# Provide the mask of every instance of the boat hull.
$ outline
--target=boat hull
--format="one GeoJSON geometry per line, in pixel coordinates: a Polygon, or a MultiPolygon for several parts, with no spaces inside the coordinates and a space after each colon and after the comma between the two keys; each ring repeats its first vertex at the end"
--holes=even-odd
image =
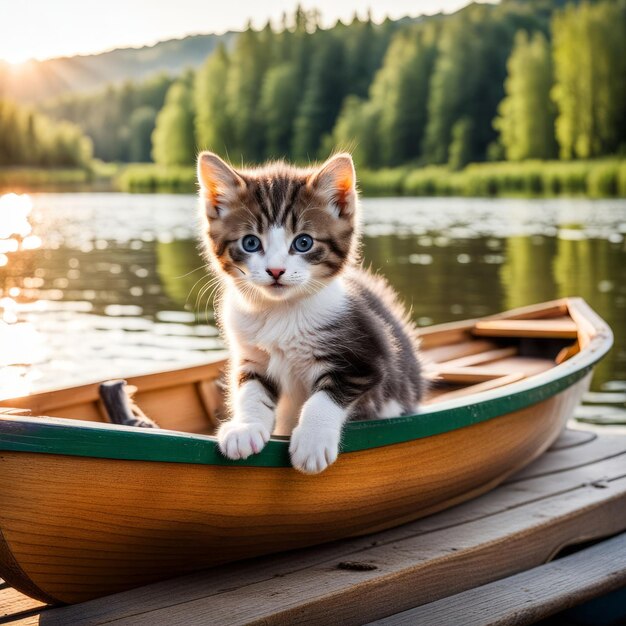
{"type": "Polygon", "coordinates": [[[374,532],[428,515],[486,492],[540,455],[558,436],[590,382],[590,373],[566,389],[536,404],[485,421],[432,436],[342,454],[337,462],[320,476],[305,476],[288,467],[256,467],[126,460],[10,451],[0,452],[0,575],[16,588],[43,601],[75,603],[180,574],[246,558],[374,532]]]}

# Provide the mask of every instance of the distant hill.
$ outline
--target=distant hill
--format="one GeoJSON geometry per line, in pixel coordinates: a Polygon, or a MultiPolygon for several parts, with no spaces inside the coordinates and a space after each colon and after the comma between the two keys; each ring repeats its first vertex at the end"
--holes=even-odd
{"type": "Polygon", "coordinates": [[[238,33],[228,32],[221,35],[210,34],[189,36],[182,39],[174,39],[139,48],[122,48],[94,55],[55,58],[43,61],[31,61],[17,72],[11,66],[0,61],[0,96],[23,102],[40,102],[71,92],[86,92],[98,90],[109,84],[119,83],[128,80],[140,80],[160,72],[177,75],[187,68],[199,66],[221,41],[228,45],[238,33]]]}

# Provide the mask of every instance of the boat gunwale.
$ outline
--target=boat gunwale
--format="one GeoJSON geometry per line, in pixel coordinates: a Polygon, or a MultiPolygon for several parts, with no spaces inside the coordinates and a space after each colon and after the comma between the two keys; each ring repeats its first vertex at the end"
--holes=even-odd
{"type": "MultiPolygon", "coordinates": [[[[588,374],[596,363],[607,353],[612,344],[612,332],[606,323],[580,298],[568,298],[563,300],[579,318],[577,322],[580,332],[583,319],[594,332],[578,354],[548,370],[505,386],[463,397],[426,406],[420,413],[409,416],[350,422],[346,425],[342,439],[342,453],[357,452],[434,436],[487,421],[540,403],[566,390],[588,374]]],[[[287,437],[273,437],[261,452],[244,460],[234,461],[225,458],[219,451],[215,436],[160,429],[145,429],[63,418],[0,415],[0,451],[41,453],[86,457],[223,466],[290,467],[287,437]]]]}

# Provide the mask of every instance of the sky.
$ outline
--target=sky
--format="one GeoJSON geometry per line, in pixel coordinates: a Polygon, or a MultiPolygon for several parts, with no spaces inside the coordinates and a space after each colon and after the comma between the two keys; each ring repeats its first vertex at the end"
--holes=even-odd
{"type": "MultiPolygon", "coordinates": [[[[268,19],[279,20],[284,11],[292,13],[299,0],[39,0],[0,0],[0,59],[13,63],[20,63],[30,58],[41,59],[53,57],[95,53],[119,47],[137,47],[197,33],[221,33],[228,30],[242,30],[250,19],[255,27],[264,25],[268,19]]],[[[394,18],[455,11],[470,2],[468,0],[373,0],[370,6],[374,20],[380,21],[387,15],[394,18]]],[[[338,19],[350,20],[356,10],[362,17],[366,14],[368,3],[358,0],[304,0],[300,3],[306,8],[317,8],[321,10],[324,25],[330,25],[338,19]]]]}

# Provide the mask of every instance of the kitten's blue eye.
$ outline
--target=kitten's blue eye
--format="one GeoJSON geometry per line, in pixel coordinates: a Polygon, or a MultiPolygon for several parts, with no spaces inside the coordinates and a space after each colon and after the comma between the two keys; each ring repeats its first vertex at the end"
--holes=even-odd
{"type": "Polygon", "coordinates": [[[297,252],[303,253],[308,251],[312,248],[313,244],[313,239],[310,235],[302,234],[294,239],[292,245],[293,249],[297,252]]]}
{"type": "Polygon", "coordinates": [[[247,252],[252,253],[260,250],[261,246],[261,241],[257,236],[253,235],[247,235],[242,238],[241,243],[243,250],[247,252]]]}

